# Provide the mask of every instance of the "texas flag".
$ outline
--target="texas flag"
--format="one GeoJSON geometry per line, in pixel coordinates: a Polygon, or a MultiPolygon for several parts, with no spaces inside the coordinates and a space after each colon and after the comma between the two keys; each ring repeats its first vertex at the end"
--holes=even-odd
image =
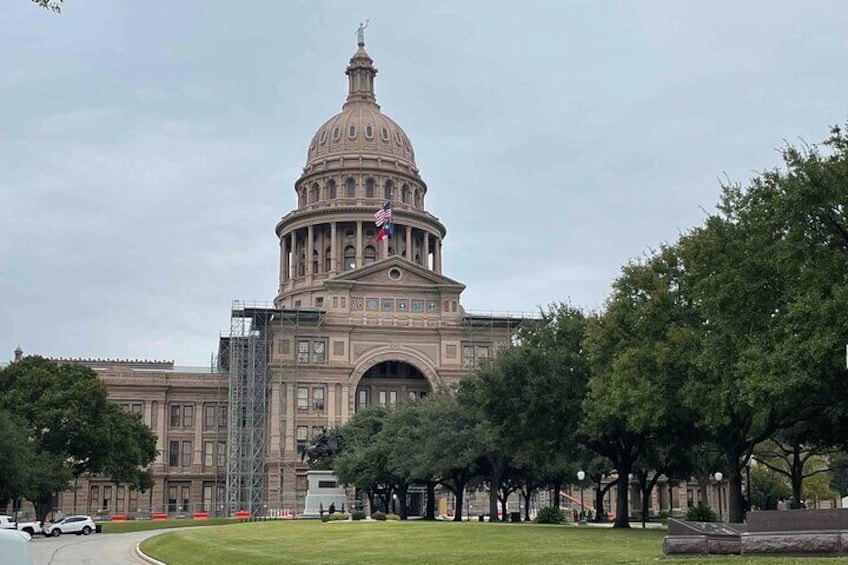
{"type": "Polygon", "coordinates": [[[381,229],[376,238],[377,243],[378,242],[387,237],[391,238],[392,232],[392,225],[393,227],[391,202],[389,199],[382,207],[379,211],[374,214],[375,225],[382,228],[381,229]]]}

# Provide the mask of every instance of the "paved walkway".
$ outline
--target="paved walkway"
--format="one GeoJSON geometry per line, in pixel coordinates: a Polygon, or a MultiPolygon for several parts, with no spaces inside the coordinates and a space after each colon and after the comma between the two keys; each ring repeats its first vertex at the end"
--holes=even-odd
{"type": "Polygon", "coordinates": [[[168,530],[154,530],[119,534],[94,534],[87,536],[63,535],[58,538],[46,538],[42,536],[35,536],[30,543],[30,549],[35,565],[137,565],[144,562],[134,555],[133,548],[138,542],[168,530]]]}

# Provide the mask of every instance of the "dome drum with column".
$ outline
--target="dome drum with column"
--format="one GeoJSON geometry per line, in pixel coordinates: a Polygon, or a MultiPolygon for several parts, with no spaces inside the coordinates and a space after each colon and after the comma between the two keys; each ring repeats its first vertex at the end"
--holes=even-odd
{"type": "Polygon", "coordinates": [[[323,306],[324,282],[338,275],[395,255],[441,274],[441,243],[446,234],[445,226],[425,210],[426,184],[419,174],[411,141],[399,125],[381,112],[374,95],[374,79],[377,72],[362,43],[345,70],[349,80],[348,96],[342,111],[323,123],[311,140],[303,173],[295,184],[298,208],[281,219],[275,228],[280,244],[280,286],[274,303],[281,307],[323,306]],[[390,240],[375,241],[379,229],[374,223],[373,214],[388,200],[392,200],[394,233],[390,240]]]}

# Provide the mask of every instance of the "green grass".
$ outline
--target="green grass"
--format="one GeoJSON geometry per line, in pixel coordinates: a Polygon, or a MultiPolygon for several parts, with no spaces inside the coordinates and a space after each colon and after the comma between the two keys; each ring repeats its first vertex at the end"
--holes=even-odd
{"type": "Polygon", "coordinates": [[[207,520],[194,520],[186,519],[162,521],[138,520],[133,520],[122,522],[102,522],[102,533],[122,533],[186,527],[210,526],[239,523],[239,520],[232,518],[212,518],[207,520]]]}
{"type": "Polygon", "coordinates": [[[751,557],[665,558],[661,551],[665,530],[615,530],[606,528],[520,524],[397,522],[348,522],[287,521],[240,524],[223,528],[207,528],[162,534],[141,543],[144,552],[171,565],[258,564],[419,564],[492,563],[515,564],[531,563],[550,564],[647,564],[661,560],[669,563],[705,565],[733,564],[778,565],[801,563],[805,565],[847,563],[845,559],[751,557]]]}

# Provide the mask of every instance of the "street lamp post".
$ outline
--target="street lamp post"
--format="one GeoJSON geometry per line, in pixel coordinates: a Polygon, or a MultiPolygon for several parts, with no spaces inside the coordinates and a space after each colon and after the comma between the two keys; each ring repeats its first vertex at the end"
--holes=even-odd
{"type": "Polygon", "coordinates": [[[580,500],[581,510],[580,514],[581,518],[581,522],[585,520],[585,512],[584,497],[583,480],[585,479],[586,473],[582,470],[578,470],[577,477],[579,481],[580,487],[580,500]]]}
{"type": "Polygon", "coordinates": [[[717,482],[718,494],[718,500],[719,520],[723,522],[722,503],[722,495],[721,482],[723,478],[723,474],[719,471],[714,474],[714,477],[717,482]]]}

